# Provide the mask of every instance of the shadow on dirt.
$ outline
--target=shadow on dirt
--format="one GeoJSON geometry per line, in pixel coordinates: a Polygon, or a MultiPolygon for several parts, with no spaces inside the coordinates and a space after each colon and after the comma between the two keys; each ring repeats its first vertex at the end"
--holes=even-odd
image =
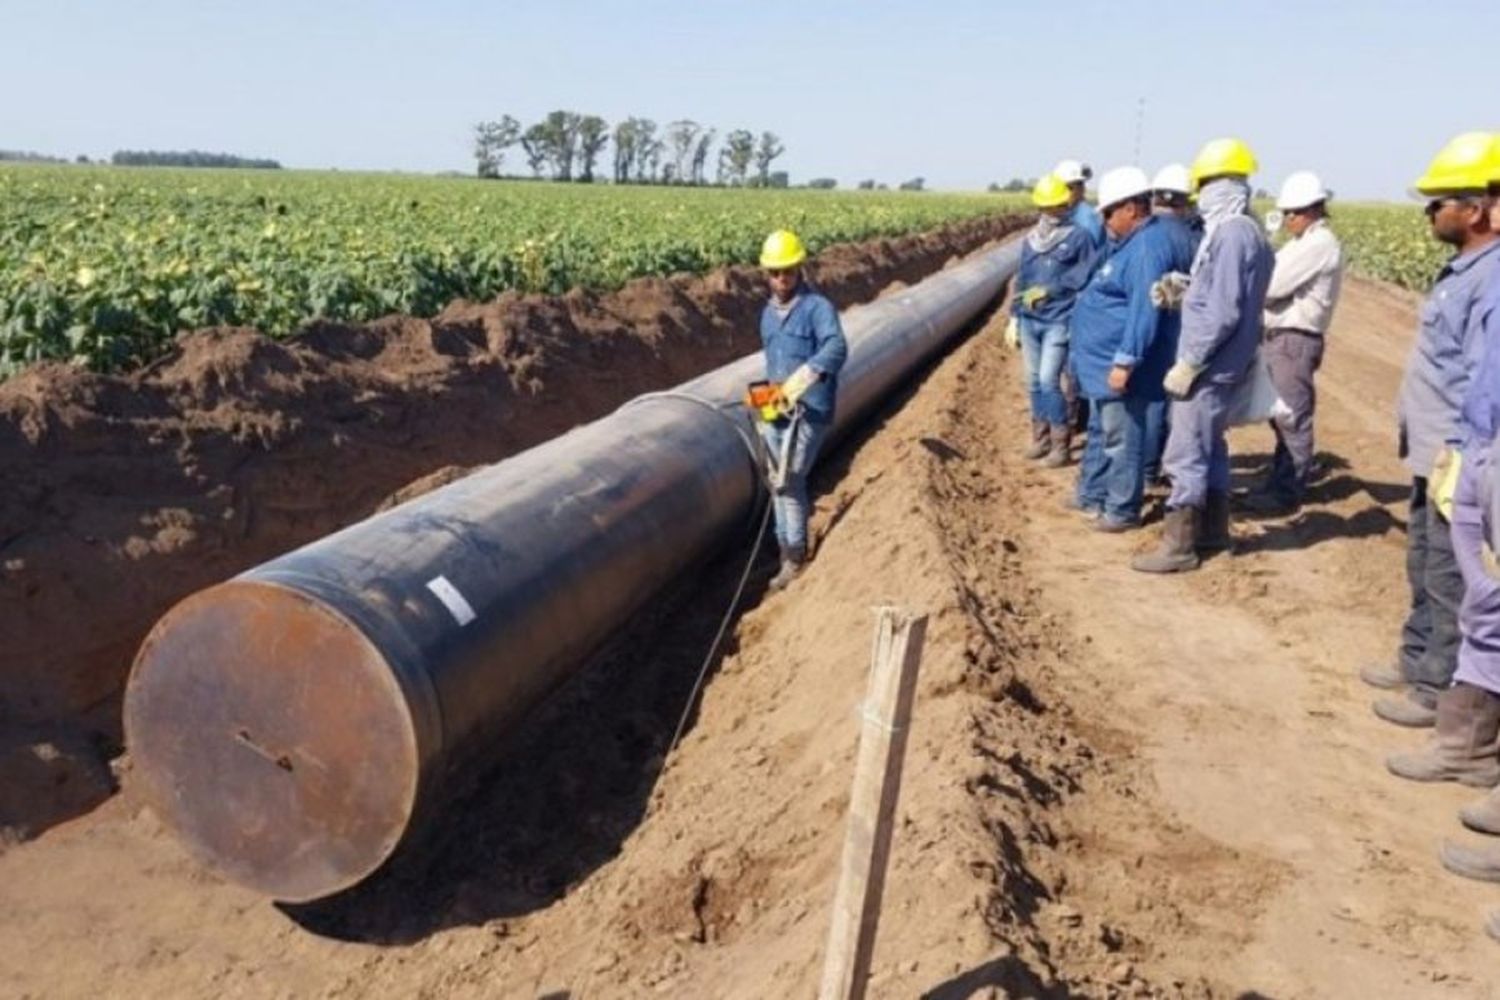
{"type": "Polygon", "coordinates": [[[1324,542],[1340,539],[1357,539],[1382,536],[1390,532],[1404,530],[1404,523],[1391,515],[1385,508],[1372,506],[1347,517],[1321,510],[1306,510],[1284,523],[1271,523],[1264,527],[1260,535],[1238,541],[1235,550],[1241,554],[1308,549],[1324,542]]]}
{"type": "MultiPolygon", "coordinates": [[[[613,857],[644,819],[673,734],[686,709],[697,675],[729,605],[748,555],[751,525],[743,537],[639,613],[577,676],[541,707],[496,756],[499,763],[449,799],[430,834],[406,847],[372,880],[328,900],[279,908],[306,931],[339,940],[406,945],[446,928],[517,917],[548,907],[613,857]]],[[[814,494],[825,510],[859,449],[913,395],[941,358],[921,368],[881,409],[826,456],[814,477],[814,494]]],[[[759,604],[776,563],[773,541],[762,545],[737,614],[759,604]]],[[[737,646],[732,628],[706,674],[710,678],[737,646]]],[[[695,704],[683,732],[696,724],[695,704]]]]}
{"type": "Polygon", "coordinates": [[[921,994],[921,1000],[970,1000],[975,997],[996,995],[990,992],[998,988],[1001,995],[1019,1000],[1072,1000],[1086,996],[1064,985],[1048,984],[1041,979],[1017,956],[1005,956],[985,963],[958,975],[921,994]]]}

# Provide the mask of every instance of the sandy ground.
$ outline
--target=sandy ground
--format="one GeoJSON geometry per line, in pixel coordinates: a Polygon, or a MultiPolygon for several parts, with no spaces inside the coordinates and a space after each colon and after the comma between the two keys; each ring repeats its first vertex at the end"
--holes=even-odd
{"type": "MultiPolygon", "coordinates": [[[[0,856],[0,995],[40,997],[800,997],[814,994],[838,856],[874,605],[894,600],[932,616],[871,992],[872,997],[1493,997],[1497,951],[1479,927],[1500,891],[1446,876],[1435,857],[1469,791],[1408,785],[1384,774],[1381,755],[1419,739],[1374,720],[1354,669],[1391,652],[1405,595],[1401,559],[1406,475],[1393,458],[1391,403],[1415,319],[1409,298],[1357,281],[1346,291],[1323,377],[1319,443],[1332,471],[1298,518],[1235,523],[1240,549],[1191,575],[1154,580],[1130,573],[1126,560],[1155,533],[1100,537],[1060,507],[1073,474],[1041,471],[1017,458],[1025,432],[1017,366],[990,325],[948,357],[822,471],[816,562],[784,595],[764,594],[765,564],[690,730],[662,771],[660,756],[742,556],[731,553],[627,634],[518,741],[509,760],[454,809],[449,835],[372,886],[319,908],[283,910],[199,871],[128,792],[92,811],[0,856]]],[[[1242,476],[1265,459],[1271,435],[1255,427],[1234,442],[1242,476]]]]}

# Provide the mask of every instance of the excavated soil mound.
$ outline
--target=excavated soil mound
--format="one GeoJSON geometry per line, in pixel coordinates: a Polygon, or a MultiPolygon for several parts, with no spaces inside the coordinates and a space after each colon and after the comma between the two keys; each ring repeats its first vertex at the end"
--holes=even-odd
{"type": "MultiPolygon", "coordinates": [[[[22,756],[38,741],[71,746],[91,740],[106,752],[119,740],[118,703],[131,658],[152,622],[183,596],[367,516],[396,490],[446,469],[491,463],[608,412],[639,393],[672,385],[757,349],[756,317],[765,293],[755,269],[737,266],[706,275],[639,280],[610,295],[575,292],[559,297],[507,295],[487,304],[456,302],[432,321],[394,316],[366,326],[319,324],[280,342],[247,329],[212,329],[184,335],[171,355],[132,375],[100,376],[57,365],[40,365],[0,385],[0,607],[0,728],[43,727],[18,746],[0,746],[0,762],[22,756]]],[[[869,299],[894,282],[910,283],[1018,227],[1024,219],[1005,216],[972,220],[926,234],[831,248],[816,261],[815,280],[842,307],[869,299]]],[[[0,795],[0,829],[35,831],[64,816],[33,795],[0,795]],[[33,803],[28,816],[7,815],[16,797],[33,803]]]]}

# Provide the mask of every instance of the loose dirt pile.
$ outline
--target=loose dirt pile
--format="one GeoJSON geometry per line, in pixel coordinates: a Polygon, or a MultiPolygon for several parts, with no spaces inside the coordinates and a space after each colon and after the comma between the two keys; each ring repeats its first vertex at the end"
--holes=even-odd
{"type": "MultiPolygon", "coordinates": [[[[371,514],[395,491],[446,468],[488,464],[597,417],[642,392],[668,387],[758,348],[757,316],[765,293],[756,271],[740,266],[704,276],[640,280],[611,295],[507,296],[486,304],[456,303],[431,322],[396,316],[362,328],[318,324],[291,340],[275,341],[248,330],[220,329],[185,335],[174,354],[132,376],[104,377],[43,365],[0,386],[0,650],[0,766],[0,828],[31,833],[96,801],[103,786],[87,781],[88,761],[62,779],[96,794],[67,796],[53,808],[32,793],[15,792],[19,759],[31,770],[40,746],[111,750],[119,739],[118,702],[132,656],[150,625],[179,598],[371,514]],[[18,816],[12,798],[32,802],[18,816]]],[[[929,234],[832,248],[816,262],[816,281],[841,307],[869,299],[892,282],[911,282],[1019,226],[1021,219],[970,220],[929,234]]]]}

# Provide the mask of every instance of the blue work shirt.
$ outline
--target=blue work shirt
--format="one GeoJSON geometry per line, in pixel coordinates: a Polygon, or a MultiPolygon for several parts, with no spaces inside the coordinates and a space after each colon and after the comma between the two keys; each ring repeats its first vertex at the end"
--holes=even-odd
{"type": "Polygon", "coordinates": [[[825,424],[832,420],[835,410],[838,374],[847,359],[847,344],[836,309],[831,301],[804,283],[799,287],[785,316],[781,315],[774,300],[765,305],[761,319],[761,336],[765,355],[767,380],[783,383],[804,363],[822,376],[800,399],[809,423],[825,424]]]}
{"type": "Polygon", "coordinates": [[[1262,314],[1275,260],[1266,235],[1252,218],[1241,215],[1224,220],[1206,240],[1183,302],[1179,359],[1203,370],[1203,380],[1223,384],[1237,384],[1245,378],[1256,355],[1262,334],[1262,314]]]}
{"type": "Polygon", "coordinates": [[[1105,246],[1106,240],[1102,216],[1096,208],[1086,201],[1080,201],[1073,209],[1069,216],[1069,221],[1076,226],[1087,232],[1093,240],[1095,246],[1101,248],[1105,246]]]}
{"type": "Polygon", "coordinates": [[[1170,236],[1157,218],[1150,217],[1122,240],[1110,240],[1108,254],[1079,298],[1070,322],[1070,358],[1083,396],[1098,400],[1122,398],[1107,385],[1110,369],[1117,365],[1133,369],[1125,393],[1135,398],[1165,399],[1162,379],[1176,356],[1179,316],[1176,311],[1159,309],[1151,302],[1150,287],[1167,272],[1184,268],[1170,236]]]}
{"type": "Polygon", "coordinates": [[[1182,218],[1173,213],[1164,212],[1157,215],[1165,230],[1173,241],[1180,259],[1185,259],[1188,263],[1180,269],[1186,274],[1190,269],[1192,261],[1196,254],[1203,235],[1203,220],[1195,214],[1182,218]]]}
{"type": "Polygon", "coordinates": [[[1494,440],[1500,424],[1500,280],[1491,280],[1476,307],[1480,341],[1478,363],[1471,371],[1469,385],[1463,401],[1456,443],[1463,446],[1466,451],[1472,447],[1486,447],[1494,440]]]}
{"type": "Polygon", "coordinates": [[[1483,247],[1458,255],[1445,264],[1422,307],[1419,332],[1404,374],[1399,399],[1400,456],[1415,477],[1427,477],[1442,446],[1461,443],[1460,415],[1469,389],[1471,374],[1478,365],[1485,338],[1482,334],[1483,312],[1478,307],[1483,296],[1500,280],[1500,241],[1492,241],[1483,247]]]}
{"type": "Polygon", "coordinates": [[[1045,323],[1063,323],[1071,315],[1078,295],[1088,282],[1093,270],[1098,252],[1092,237],[1079,226],[1070,226],[1070,231],[1057,243],[1044,252],[1035,251],[1029,239],[1023,241],[1019,270],[1014,286],[1011,311],[1015,315],[1045,323]],[[1046,289],[1047,296],[1031,308],[1023,305],[1021,293],[1032,286],[1046,289]]]}

